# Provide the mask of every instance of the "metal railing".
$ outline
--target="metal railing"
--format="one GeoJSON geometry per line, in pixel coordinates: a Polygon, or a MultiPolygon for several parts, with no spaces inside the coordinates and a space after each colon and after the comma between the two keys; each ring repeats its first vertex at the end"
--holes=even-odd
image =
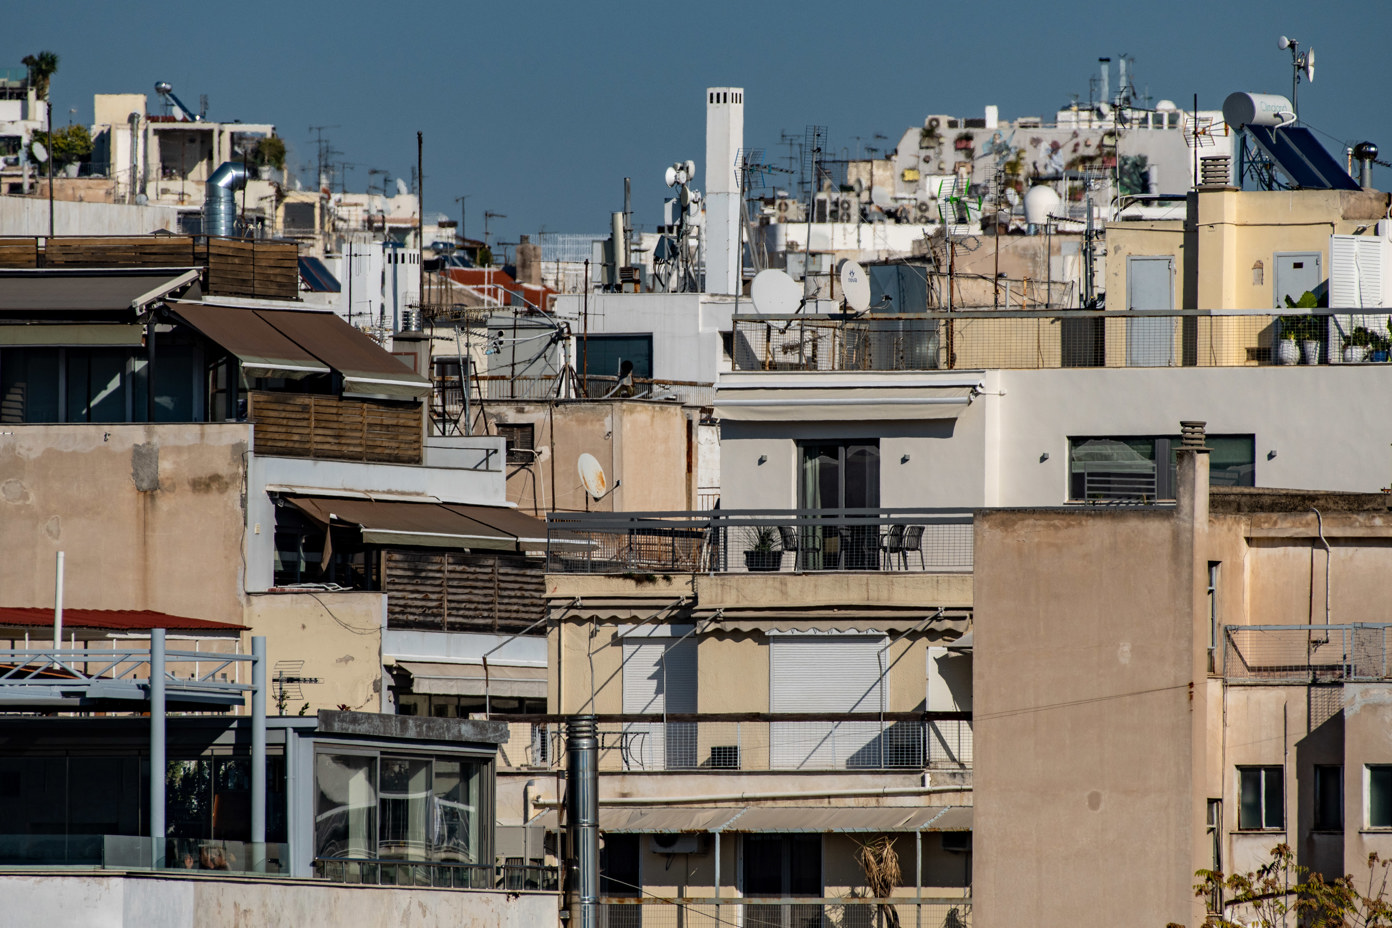
{"type": "MultiPolygon", "coordinates": [[[[634,721],[598,723],[599,768],[607,771],[654,772],[682,770],[727,773],[747,771],[932,770],[970,770],[973,762],[973,732],[970,718],[924,719],[921,714],[887,713],[882,718],[869,713],[853,717],[829,715],[823,719],[736,721],[634,721]]],[[[564,737],[559,724],[545,729],[551,744],[547,755],[557,767],[565,762],[564,737]]]]}
{"type": "Polygon", "coordinates": [[[1223,676],[1229,684],[1295,684],[1386,681],[1392,678],[1392,667],[1389,663],[1389,638],[1392,634],[1392,624],[1372,623],[1337,625],[1290,625],[1226,626],[1224,632],[1223,676]]]}
{"type": "Polygon", "coordinates": [[[504,889],[511,891],[525,890],[556,891],[560,885],[557,868],[547,866],[506,864],[487,865],[452,862],[414,861],[372,858],[316,858],[313,865],[315,878],[331,882],[347,884],[480,890],[504,889]]]}
{"type": "Polygon", "coordinates": [[[782,370],[792,371],[1193,367],[1245,367],[1304,364],[1387,364],[1392,317],[1388,310],[1321,310],[1309,311],[1183,310],[1171,311],[1003,311],[979,310],[857,317],[781,315],[734,317],[734,368],[739,371],[782,370]]]}
{"type": "Polygon", "coordinates": [[[675,899],[647,897],[602,897],[598,906],[598,928],[889,928],[896,924],[905,928],[967,928],[971,922],[971,897],[957,898],[899,896],[883,899],[852,897],[788,897],[720,898],[675,899]]]}
{"type": "Polygon", "coordinates": [[[969,572],[973,563],[973,526],[971,513],[923,508],[873,509],[775,510],[723,510],[674,512],[548,513],[548,571],[554,573],[857,571],[969,572]]]}

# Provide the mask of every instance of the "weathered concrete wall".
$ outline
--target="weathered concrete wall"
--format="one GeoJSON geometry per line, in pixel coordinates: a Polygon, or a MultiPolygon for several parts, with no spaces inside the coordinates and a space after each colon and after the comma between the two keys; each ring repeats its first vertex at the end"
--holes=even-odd
{"type": "Polygon", "coordinates": [[[383,711],[381,689],[383,674],[381,644],[386,612],[386,594],[367,592],[338,593],[316,592],[251,594],[247,598],[244,624],[250,629],[249,634],[267,636],[268,682],[271,686],[267,709],[268,713],[294,715],[307,703],[307,713],[344,706],[367,712],[383,711]],[[317,678],[322,682],[302,685],[302,699],[287,699],[282,712],[275,702],[274,668],[279,661],[305,661],[299,676],[317,678]]]}
{"type": "Polygon", "coordinates": [[[0,890],[6,901],[0,926],[55,924],[73,921],[94,928],[248,928],[252,926],[293,926],[297,928],[378,928],[389,925],[416,928],[550,928],[557,923],[558,899],[554,894],[442,891],[385,887],[339,886],[320,883],[147,874],[54,872],[0,875],[0,890]]]}
{"type": "Polygon", "coordinates": [[[52,606],[54,595],[55,552],[65,551],[65,603],[70,607],[155,610],[178,615],[236,623],[242,620],[243,455],[249,448],[249,426],[230,424],[13,425],[0,432],[0,525],[4,525],[5,555],[0,561],[0,586],[6,606],[52,606]]]}
{"type": "Polygon", "coordinates": [[[985,928],[1019,925],[1103,926],[1194,922],[1194,739],[1193,544],[1173,511],[1063,512],[998,511],[981,514],[976,524],[976,617],[974,632],[975,789],[984,799],[976,808],[974,827],[976,870],[974,923],[985,928]],[[1083,906],[1071,890],[1081,873],[1097,888],[1083,906]]]}
{"type": "MultiPolygon", "coordinates": [[[[177,232],[177,209],[166,206],[113,204],[109,202],[80,202],[73,200],[54,200],[54,233],[60,235],[118,235],[147,234],[163,229],[177,232]]],[[[0,227],[6,235],[49,235],[48,201],[45,193],[42,197],[0,196],[0,227]]],[[[64,190],[64,182],[55,181],[55,191],[61,194],[64,190]]],[[[36,188],[46,191],[46,179],[36,188]]],[[[103,194],[109,201],[108,191],[103,194]]]]}

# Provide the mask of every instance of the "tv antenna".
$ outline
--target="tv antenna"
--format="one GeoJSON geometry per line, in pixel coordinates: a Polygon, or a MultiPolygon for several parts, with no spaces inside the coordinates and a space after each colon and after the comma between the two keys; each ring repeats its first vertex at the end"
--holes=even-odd
{"type": "Polygon", "coordinates": [[[1298,86],[1303,75],[1308,82],[1313,83],[1315,58],[1313,47],[1307,48],[1304,54],[1300,53],[1298,41],[1289,38],[1282,34],[1278,40],[1278,49],[1289,49],[1292,57],[1292,66],[1293,70],[1291,102],[1296,118],[1293,122],[1298,122],[1298,86]]]}

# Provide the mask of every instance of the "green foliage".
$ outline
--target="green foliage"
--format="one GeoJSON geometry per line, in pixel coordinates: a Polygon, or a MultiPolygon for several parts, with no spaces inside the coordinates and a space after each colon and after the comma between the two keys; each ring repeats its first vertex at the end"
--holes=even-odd
{"type": "Polygon", "coordinates": [[[1120,190],[1122,194],[1129,195],[1153,193],[1149,188],[1148,157],[1144,154],[1132,156],[1126,155],[1120,156],[1118,168],[1120,190]]]}
{"type": "Polygon", "coordinates": [[[59,63],[59,57],[55,52],[44,50],[35,55],[25,56],[20,62],[29,69],[29,78],[31,85],[35,88],[38,98],[45,101],[49,100],[49,92],[51,77],[57,71],[59,63]]]}
{"type": "Polygon", "coordinates": [[[779,536],[775,528],[768,526],[754,526],[751,544],[748,550],[758,552],[772,552],[779,536]]]}
{"type": "Polygon", "coordinates": [[[1345,925],[1366,928],[1389,928],[1392,924],[1392,903],[1387,900],[1389,862],[1372,853],[1367,857],[1367,877],[1362,890],[1351,874],[1328,881],[1296,863],[1290,846],[1284,843],[1272,848],[1270,859],[1254,871],[1226,876],[1219,870],[1200,870],[1195,873],[1200,881],[1194,888],[1197,897],[1212,900],[1224,899],[1221,911],[1210,914],[1203,924],[1207,928],[1284,928],[1290,921],[1315,928],[1340,928],[1345,925]]]}
{"type": "Polygon", "coordinates": [[[41,142],[48,151],[56,169],[68,164],[81,163],[89,159],[92,151],[93,145],[89,130],[83,125],[74,124],[56,129],[50,138],[49,133],[40,131],[33,134],[32,142],[41,142]]]}
{"type": "Polygon", "coordinates": [[[260,140],[250,154],[249,161],[256,166],[268,165],[278,170],[282,170],[285,164],[286,148],[284,141],[277,136],[272,135],[260,140]]]}
{"type": "Polygon", "coordinates": [[[487,245],[483,245],[478,251],[476,259],[477,266],[483,268],[489,268],[493,266],[494,260],[491,250],[487,245]]]}

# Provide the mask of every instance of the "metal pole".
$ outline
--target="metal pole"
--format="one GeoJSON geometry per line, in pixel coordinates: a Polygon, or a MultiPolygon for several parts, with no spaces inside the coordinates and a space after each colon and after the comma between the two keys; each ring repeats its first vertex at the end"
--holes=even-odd
{"type": "Polygon", "coordinates": [[[423,230],[424,187],[423,164],[423,132],[417,131],[418,160],[417,186],[418,204],[418,221],[417,225],[419,258],[418,267],[418,306],[424,316],[424,302],[425,298],[424,279],[424,253],[423,230]]]}
{"type": "Polygon", "coordinates": [[[166,761],[166,740],[165,655],[166,629],[156,628],[151,631],[149,663],[150,729],[150,766],[149,789],[152,868],[159,869],[165,865],[166,761]]]}
{"type": "Polygon", "coordinates": [[[45,101],[47,128],[48,156],[47,162],[48,166],[49,235],[50,238],[54,236],[55,231],[54,224],[54,176],[53,172],[54,148],[52,138],[51,100],[46,89],[46,97],[45,101]]]}
{"type": "Polygon", "coordinates": [[[266,638],[262,636],[252,636],[252,709],[251,784],[251,868],[253,872],[264,872],[266,860],[266,674],[266,638]]]}
{"type": "Polygon", "coordinates": [[[58,551],[56,556],[55,599],[53,647],[55,651],[60,650],[62,646],[63,620],[64,565],[65,555],[63,551],[58,551]]]}
{"type": "Polygon", "coordinates": [[[576,715],[568,723],[567,762],[568,826],[570,833],[570,860],[568,864],[571,928],[598,928],[598,877],[597,760],[598,748],[596,719],[594,715],[576,715]]]}
{"type": "Polygon", "coordinates": [[[916,855],[915,880],[916,917],[915,924],[916,928],[922,928],[922,830],[915,831],[915,849],[916,855]]]}
{"type": "Polygon", "coordinates": [[[715,831],[714,836],[714,880],[715,906],[715,921],[717,925],[721,924],[721,831],[715,831]]]}

